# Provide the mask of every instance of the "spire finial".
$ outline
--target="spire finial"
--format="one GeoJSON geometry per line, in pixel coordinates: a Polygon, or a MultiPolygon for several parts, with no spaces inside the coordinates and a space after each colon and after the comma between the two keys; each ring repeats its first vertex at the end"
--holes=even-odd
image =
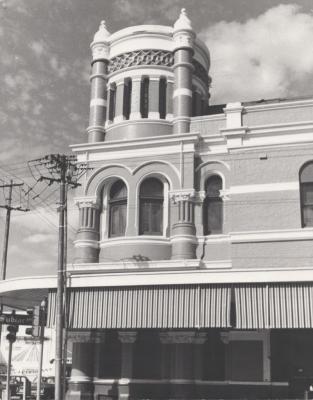
{"type": "Polygon", "coordinates": [[[191,23],[190,19],[188,17],[187,12],[185,8],[182,8],[178,19],[177,20],[174,25],[174,29],[177,30],[182,30],[180,29],[187,30],[192,30],[191,23]]]}
{"type": "Polygon", "coordinates": [[[94,42],[99,42],[106,41],[106,40],[110,35],[110,34],[107,29],[106,25],[106,21],[105,20],[101,20],[99,28],[94,37],[94,42]]]}

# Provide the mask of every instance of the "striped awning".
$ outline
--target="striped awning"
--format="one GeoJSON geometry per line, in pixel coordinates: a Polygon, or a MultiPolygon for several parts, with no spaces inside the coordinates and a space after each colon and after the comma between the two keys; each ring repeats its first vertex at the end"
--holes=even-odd
{"type": "Polygon", "coordinates": [[[310,283],[286,283],[284,284],[245,284],[235,286],[236,328],[243,329],[308,328],[313,328],[313,285],[310,283]]]}
{"type": "MultiPolygon", "coordinates": [[[[117,328],[121,329],[142,328],[225,328],[230,327],[230,313],[231,285],[176,285],[133,287],[77,288],[68,289],[68,327],[72,329],[112,329],[117,328]]],[[[55,323],[56,301],[56,291],[50,291],[48,298],[48,326],[53,327],[55,323]]]]}

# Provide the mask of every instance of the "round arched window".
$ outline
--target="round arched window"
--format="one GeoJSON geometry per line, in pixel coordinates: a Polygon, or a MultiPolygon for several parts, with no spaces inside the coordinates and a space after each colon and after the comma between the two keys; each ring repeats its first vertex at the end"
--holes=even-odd
{"type": "Polygon", "coordinates": [[[222,233],[223,229],[223,203],[222,199],[220,195],[220,191],[222,188],[222,181],[221,177],[217,175],[213,175],[207,179],[205,189],[206,195],[203,206],[203,221],[204,235],[214,234],[218,234],[222,233]]]}
{"type": "Polygon", "coordinates": [[[164,201],[163,188],[163,183],[159,180],[155,178],[148,178],[141,184],[140,191],[140,206],[139,229],[139,235],[163,235],[163,205],[164,201]]]}
{"type": "Polygon", "coordinates": [[[125,234],[126,225],[127,217],[127,189],[125,183],[121,180],[117,180],[112,186],[110,190],[109,203],[109,216],[110,214],[109,223],[109,237],[124,236],[125,234]]]}
{"type": "Polygon", "coordinates": [[[313,227],[313,162],[310,162],[302,167],[300,174],[300,187],[301,207],[301,211],[302,227],[313,227]]]}

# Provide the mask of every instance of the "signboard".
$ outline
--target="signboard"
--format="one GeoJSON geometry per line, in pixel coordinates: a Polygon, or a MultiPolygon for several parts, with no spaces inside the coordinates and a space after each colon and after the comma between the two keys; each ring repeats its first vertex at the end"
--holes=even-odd
{"type": "Polygon", "coordinates": [[[15,325],[32,325],[32,321],[33,319],[32,315],[18,314],[7,314],[4,313],[0,314],[0,324],[15,325]]]}

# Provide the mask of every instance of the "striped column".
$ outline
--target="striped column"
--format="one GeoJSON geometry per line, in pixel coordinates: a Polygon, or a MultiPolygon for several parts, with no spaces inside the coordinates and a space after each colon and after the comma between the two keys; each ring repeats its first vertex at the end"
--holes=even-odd
{"type": "Polygon", "coordinates": [[[141,119],[140,106],[141,83],[141,77],[135,77],[137,78],[132,78],[132,84],[131,103],[131,107],[130,120],[139,119],[141,119]]]}
{"type": "Polygon", "coordinates": [[[192,112],[192,74],[194,68],[192,64],[193,50],[193,43],[195,35],[192,29],[190,21],[186,13],[185,9],[182,9],[179,19],[175,22],[173,35],[174,43],[174,81],[173,104],[174,117],[173,120],[173,130],[175,134],[189,132],[190,124],[190,119],[192,112]]]}
{"type": "Polygon", "coordinates": [[[151,77],[150,75],[149,80],[149,109],[148,118],[151,119],[160,119],[159,104],[159,94],[160,78],[158,77],[151,77]]]}
{"type": "Polygon", "coordinates": [[[90,108],[89,125],[87,129],[88,137],[88,142],[96,142],[103,141],[105,132],[104,128],[107,111],[107,80],[109,56],[109,45],[108,41],[109,33],[106,28],[105,22],[102,21],[91,45],[92,53],[92,73],[90,78],[91,84],[91,93],[90,108]]]}
{"type": "Polygon", "coordinates": [[[196,230],[194,220],[194,192],[189,192],[179,191],[171,193],[171,198],[173,202],[177,207],[177,222],[173,224],[172,229],[171,244],[172,242],[172,259],[196,259],[196,236],[195,238],[196,230]]]}
{"type": "Polygon", "coordinates": [[[124,120],[123,110],[124,98],[124,80],[122,80],[117,82],[116,83],[116,93],[115,108],[115,112],[114,123],[120,122],[124,120]]]}
{"type": "Polygon", "coordinates": [[[79,226],[76,237],[75,244],[75,262],[85,263],[98,262],[99,260],[99,233],[100,219],[99,206],[96,200],[92,199],[86,199],[76,199],[76,203],[79,208],[79,226]]]}

